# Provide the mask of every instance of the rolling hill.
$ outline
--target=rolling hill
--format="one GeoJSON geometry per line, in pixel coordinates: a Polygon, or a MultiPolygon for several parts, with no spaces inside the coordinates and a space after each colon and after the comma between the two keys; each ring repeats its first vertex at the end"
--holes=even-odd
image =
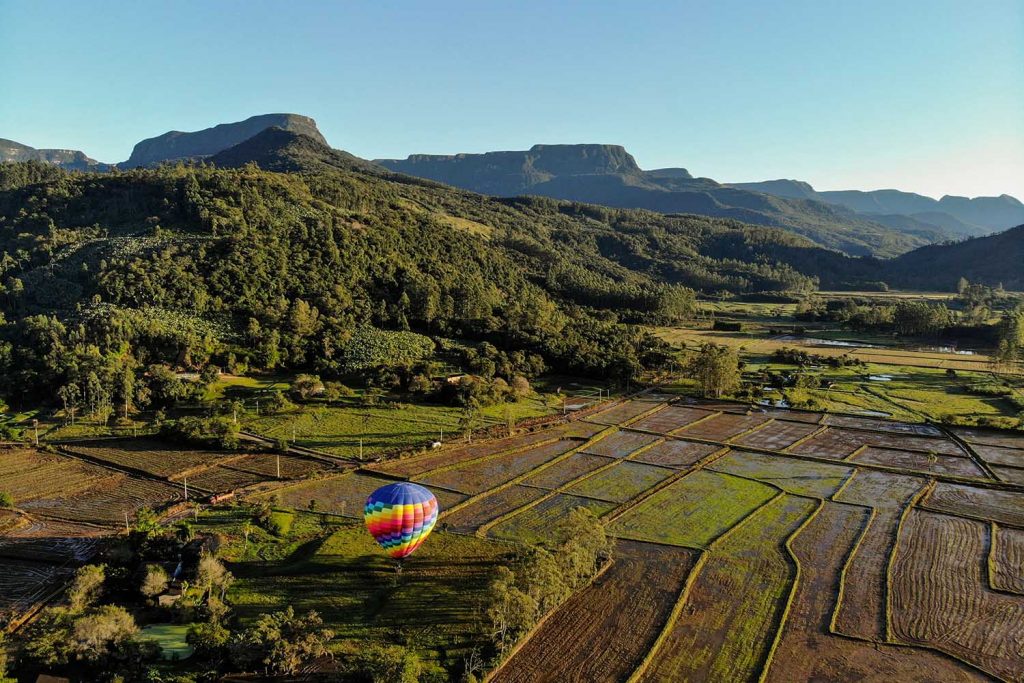
{"type": "Polygon", "coordinates": [[[926,246],[895,259],[886,265],[891,281],[906,287],[929,288],[953,290],[961,276],[973,282],[979,282],[993,286],[1001,284],[1008,289],[1024,291],[1024,224],[1001,233],[967,240],[958,243],[926,246]]]}

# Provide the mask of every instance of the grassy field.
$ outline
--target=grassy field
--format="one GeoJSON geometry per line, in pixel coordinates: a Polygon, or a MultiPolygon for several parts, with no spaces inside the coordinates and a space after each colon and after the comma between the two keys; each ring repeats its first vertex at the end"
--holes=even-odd
{"type": "Polygon", "coordinates": [[[556,494],[542,502],[510,517],[491,528],[489,534],[494,537],[530,544],[537,544],[549,539],[555,530],[558,521],[574,508],[585,508],[599,516],[615,507],[614,503],[564,494],[556,494]]]}
{"type": "Polygon", "coordinates": [[[425,659],[454,669],[469,650],[488,641],[480,612],[490,580],[509,559],[510,547],[496,541],[435,531],[427,545],[405,562],[401,575],[395,573],[394,563],[383,555],[360,523],[331,528],[327,536],[302,543],[278,560],[233,562],[228,566],[237,578],[228,595],[243,623],[250,622],[261,614],[291,605],[299,612],[315,609],[342,640],[410,642],[425,659]]]}
{"type": "MultiPolygon", "coordinates": [[[[364,458],[375,457],[384,452],[426,446],[442,438],[448,440],[456,438],[464,411],[455,407],[425,404],[394,404],[383,407],[337,406],[310,404],[276,415],[246,415],[243,428],[269,438],[287,440],[301,446],[344,457],[357,458],[361,451],[364,458]]],[[[541,395],[513,403],[490,406],[481,410],[483,424],[505,424],[508,419],[520,420],[554,413],[559,408],[541,395]]]]}
{"type": "Polygon", "coordinates": [[[141,638],[155,642],[160,647],[162,659],[177,660],[186,659],[193,654],[193,649],[186,639],[190,624],[152,624],[141,628],[141,638]]]}
{"type": "Polygon", "coordinates": [[[703,548],[776,494],[776,490],[766,485],[732,476],[699,470],[662,489],[625,513],[611,524],[610,532],[618,537],[696,548],[703,548]]]}
{"type": "Polygon", "coordinates": [[[782,543],[817,507],[812,500],[782,495],[763,507],[716,544],[695,581],[686,593],[683,611],[685,616],[672,624],[667,638],[641,681],[685,680],[728,681],[755,681],[767,656],[774,632],[795,577],[795,569],[782,551],[782,543]]]}

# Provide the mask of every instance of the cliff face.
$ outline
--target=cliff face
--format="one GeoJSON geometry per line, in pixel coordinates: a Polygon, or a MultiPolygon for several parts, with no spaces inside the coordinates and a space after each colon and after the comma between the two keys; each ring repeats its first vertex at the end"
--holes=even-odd
{"type": "Polygon", "coordinates": [[[327,144],[312,118],[294,114],[265,114],[251,117],[241,122],[221,124],[196,132],[170,131],[162,135],[144,140],[136,144],[130,157],[123,165],[128,167],[149,166],[170,161],[208,157],[238,144],[269,128],[275,127],[307,136],[323,144],[327,144]]]}
{"type": "Polygon", "coordinates": [[[67,149],[37,149],[8,139],[0,139],[0,162],[31,161],[38,161],[59,166],[68,170],[87,171],[94,171],[107,170],[109,166],[90,158],[80,151],[67,149]]]}
{"type": "Polygon", "coordinates": [[[528,192],[530,188],[560,176],[623,174],[638,175],[642,173],[635,160],[623,147],[618,145],[584,144],[548,145],[538,144],[525,151],[499,151],[480,154],[432,155],[420,154],[412,155],[404,160],[377,160],[376,163],[391,170],[443,182],[486,194],[511,196],[528,192]]]}

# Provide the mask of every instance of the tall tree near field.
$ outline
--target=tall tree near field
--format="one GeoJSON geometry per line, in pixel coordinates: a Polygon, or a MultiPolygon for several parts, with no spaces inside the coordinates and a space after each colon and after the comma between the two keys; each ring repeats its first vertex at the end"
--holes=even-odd
{"type": "Polygon", "coordinates": [[[687,368],[687,375],[696,380],[703,396],[718,398],[725,394],[731,393],[740,387],[739,355],[734,348],[708,343],[702,345],[695,356],[690,359],[687,368]]]}
{"type": "Polygon", "coordinates": [[[1005,313],[998,327],[999,340],[997,352],[993,360],[996,366],[1011,366],[1024,360],[1024,309],[1019,307],[1015,310],[1005,313]]]}

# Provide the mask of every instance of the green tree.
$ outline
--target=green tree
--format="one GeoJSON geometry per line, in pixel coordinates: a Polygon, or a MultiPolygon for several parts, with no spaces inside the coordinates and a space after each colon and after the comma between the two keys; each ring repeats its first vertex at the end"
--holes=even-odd
{"type": "Polygon", "coordinates": [[[724,395],[736,391],[740,385],[739,357],[735,349],[706,342],[689,361],[687,365],[687,375],[696,380],[701,393],[705,397],[719,398],[724,395]]]}
{"type": "Polygon", "coordinates": [[[360,679],[375,683],[417,683],[420,679],[423,667],[417,655],[408,649],[399,645],[386,645],[373,643],[360,648],[352,663],[351,673],[360,679]]]}
{"type": "Polygon", "coordinates": [[[145,567],[143,578],[140,583],[140,592],[148,598],[152,599],[164,592],[167,588],[170,578],[165,570],[160,565],[150,564],[145,567]]]}
{"type": "Polygon", "coordinates": [[[293,381],[291,385],[291,390],[294,395],[304,400],[316,395],[324,393],[326,387],[318,375],[300,374],[293,381]]]}
{"type": "Polygon", "coordinates": [[[94,604],[100,596],[106,577],[106,569],[104,565],[86,565],[78,569],[67,594],[67,598],[70,608],[74,612],[80,612],[94,604]]]}
{"type": "Polygon", "coordinates": [[[94,612],[76,619],[72,631],[72,649],[79,657],[92,662],[100,661],[111,654],[116,649],[134,638],[139,633],[133,616],[122,607],[113,605],[106,605],[99,608],[94,612]]]}
{"type": "Polygon", "coordinates": [[[316,612],[311,611],[302,616],[297,616],[290,605],[283,611],[261,615],[254,626],[237,635],[230,644],[233,662],[244,668],[261,665],[267,673],[291,675],[299,671],[302,666],[328,653],[328,645],[335,636],[332,630],[324,628],[322,620],[316,612]]]}

